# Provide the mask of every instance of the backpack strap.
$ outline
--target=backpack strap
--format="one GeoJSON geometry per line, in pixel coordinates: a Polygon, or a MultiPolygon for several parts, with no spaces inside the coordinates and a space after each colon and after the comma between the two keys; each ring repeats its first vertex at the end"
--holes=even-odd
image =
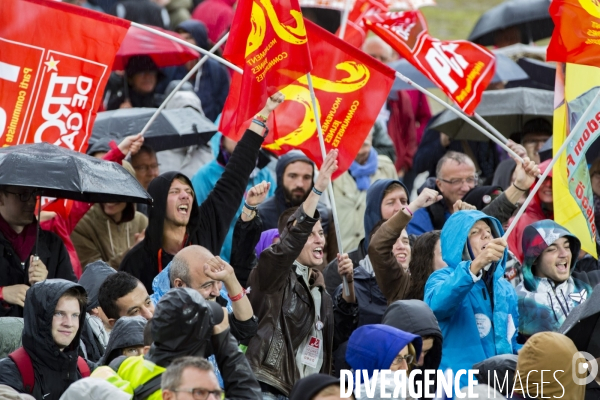
{"type": "Polygon", "coordinates": [[[80,356],[79,355],[77,362],[77,366],[80,373],[83,379],[84,378],[89,377],[91,373],[90,369],[85,359],[80,356]]]}
{"type": "Polygon", "coordinates": [[[9,354],[8,357],[14,362],[17,367],[22,378],[22,381],[25,392],[32,394],[35,381],[34,371],[33,366],[31,359],[29,355],[23,347],[21,347],[9,354]]]}
{"type": "Polygon", "coordinates": [[[145,383],[135,388],[134,393],[133,400],[145,400],[149,397],[155,392],[161,388],[161,381],[162,373],[154,377],[149,380],[145,383]]]}

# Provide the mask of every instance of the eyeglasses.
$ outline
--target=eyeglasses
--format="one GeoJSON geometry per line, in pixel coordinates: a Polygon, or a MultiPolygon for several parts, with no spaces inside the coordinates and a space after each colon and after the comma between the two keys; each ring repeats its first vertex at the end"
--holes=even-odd
{"type": "Polygon", "coordinates": [[[399,365],[397,364],[402,364],[403,361],[406,361],[407,365],[413,364],[412,363],[414,359],[413,355],[409,354],[408,355],[402,356],[398,356],[394,359],[392,364],[399,365]]]}
{"type": "Polygon", "coordinates": [[[478,176],[476,173],[473,177],[463,178],[465,179],[458,178],[447,180],[442,178],[438,178],[439,180],[448,184],[452,186],[462,186],[465,182],[470,186],[475,187],[478,183],[478,176]]]}
{"type": "Polygon", "coordinates": [[[41,194],[41,191],[37,190],[29,192],[20,193],[16,193],[5,190],[2,190],[6,193],[14,195],[18,197],[19,197],[20,201],[23,202],[28,202],[32,197],[36,197],[41,194]]]}
{"type": "Polygon", "coordinates": [[[206,400],[212,394],[216,399],[221,400],[223,392],[220,389],[216,390],[210,390],[202,388],[193,388],[189,389],[177,389],[172,391],[177,392],[191,393],[195,400],[206,400]]]}
{"type": "Polygon", "coordinates": [[[143,173],[146,173],[150,171],[155,171],[159,169],[160,164],[156,163],[157,164],[147,165],[142,165],[134,167],[133,166],[134,170],[139,171],[143,173]]]}

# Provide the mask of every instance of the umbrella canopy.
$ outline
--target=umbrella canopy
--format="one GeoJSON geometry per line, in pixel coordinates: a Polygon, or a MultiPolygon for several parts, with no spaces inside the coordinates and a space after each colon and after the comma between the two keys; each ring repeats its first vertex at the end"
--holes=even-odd
{"type": "Polygon", "coordinates": [[[550,0],[513,0],[502,3],[497,6],[492,8],[483,14],[478,21],[469,36],[467,40],[486,46],[491,46],[495,45],[494,37],[497,32],[512,27],[517,27],[520,31],[521,43],[529,44],[538,40],[548,38],[552,35],[554,25],[549,13],[550,0]]]}
{"type": "MultiPolygon", "coordinates": [[[[195,109],[188,107],[183,108],[163,110],[152,124],[144,135],[145,143],[156,151],[174,149],[194,145],[201,145],[206,144],[219,128],[195,109]]],[[[139,133],[157,109],[154,108],[128,108],[98,113],[89,143],[91,147],[99,141],[110,139],[119,140],[127,136],[139,133]]]]}
{"type": "MultiPolygon", "coordinates": [[[[517,81],[528,79],[529,77],[525,71],[515,62],[509,58],[503,55],[496,55],[496,69],[491,83],[517,81]]],[[[419,85],[425,88],[436,88],[437,86],[416,68],[405,59],[392,62],[390,66],[419,85]]],[[[394,96],[397,90],[409,90],[414,89],[413,87],[397,78],[396,78],[391,92],[394,96]]]]}
{"type": "Polygon", "coordinates": [[[556,65],[530,58],[524,57],[517,61],[518,65],[528,74],[529,78],[522,80],[517,80],[510,82],[506,85],[507,88],[514,87],[527,87],[548,90],[554,90],[556,71],[556,65]]]}
{"type": "Polygon", "coordinates": [[[515,61],[517,61],[522,58],[525,57],[536,59],[536,60],[545,61],[546,59],[547,46],[540,46],[518,43],[506,47],[498,48],[491,50],[496,54],[501,54],[510,58],[515,61]]]}
{"type": "MultiPolygon", "coordinates": [[[[483,93],[482,99],[475,111],[499,131],[508,138],[511,134],[521,131],[525,123],[532,119],[539,118],[544,118],[552,124],[554,108],[553,103],[555,94],[551,91],[527,88],[513,88],[509,89],[488,91],[483,93]]],[[[446,109],[432,125],[431,129],[440,131],[457,140],[471,140],[488,141],[487,137],[451,112],[446,109]]]]}
{"type": "Polygon", "coordinates": [[[45,143],[12,146],[0,149],[0,185],[8,185],[28,187],[40,189],[44,196],[70,199],[87,202],[131,202],[152,204],[152,200],[150,196],[130,173],[117,163],[102,160],[58,146],[45,143]]]}
{"type": "MultiPolygon", "coordinates": [[[[184,64],[189,61],[197,59],[199,55],[196,51],[183,45],[141,29],[131,25],[115,57],[113,65],[113,70],[124,70],[130,57],[136,55],[149,55],[159,68],[184,64]]],[[[179,34],[156,27],[151,27],[178,38],[182,39],[179,34]]]]}
{"type": "Polygon", "coordinates": [[[600,358],[600,286],[596,285],[591,295],[589,293],[587,300],[572,310],[558,332],[564,334],[572,339],[578,350],[587,352],[591,354],[596,358],[600,358]]]}

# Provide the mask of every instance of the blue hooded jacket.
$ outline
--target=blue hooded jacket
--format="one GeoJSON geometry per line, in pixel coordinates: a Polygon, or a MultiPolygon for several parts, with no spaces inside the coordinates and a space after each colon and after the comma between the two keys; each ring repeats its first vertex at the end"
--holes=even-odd
{"type": "Polygon", "coordinates": [[[370,378],[372,377],[374,370],[379,370],[390,369],[393,361],[398,355],[401,350],[411,342],[416,350],[416,360],[418,360],[422,349],[422,337],[409,333],[387,325],[376,324],[374,325],[365,325],[355,330],[352,334],[349,340],[346,355],[346,360],[353,370],[367,370],[370,378]]]}
{"type": "MultiPolygon", "coordinates": [[[[440,370],[451,369],[455,372],[460,369],[471,369],[473,365],[495,355],[506,354],[516,354],[520,347],[516,342],[518,317],[516,290],[504,279],[505,264],[507,255],[506,249],[502,259],[490,268],[492,287],[486,288],[485,277],[475,282],[470,271],[471,260],[466,261],[464,256],[469,232],[472,226],[479,220],[485,220],[492,228],[493,236],[497,238],[504,234],[499,221],[479,211],[460,211],[453,214],[447,222],[441,232],[441,246],[442,256],[448,267],[436,271],[429,277],[425,289],[425,301],[433,311],[439,323],[444,339],[440,370]]],[[[462,375],[461,386],[467,386],[467,375],[462,375]]]]}

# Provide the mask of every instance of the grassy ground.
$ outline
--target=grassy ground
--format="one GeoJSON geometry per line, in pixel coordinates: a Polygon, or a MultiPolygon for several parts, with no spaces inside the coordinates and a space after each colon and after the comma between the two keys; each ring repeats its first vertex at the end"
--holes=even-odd
{"type": "Polygon", "coordinates": [[[432,36],[443,40],[466,39],[481,15],[487,10],[502,2],[504,0],[436,0],[438,6],[432,7],[423,7],[421,10],[427,19],[429,31],[432,36]]]}

